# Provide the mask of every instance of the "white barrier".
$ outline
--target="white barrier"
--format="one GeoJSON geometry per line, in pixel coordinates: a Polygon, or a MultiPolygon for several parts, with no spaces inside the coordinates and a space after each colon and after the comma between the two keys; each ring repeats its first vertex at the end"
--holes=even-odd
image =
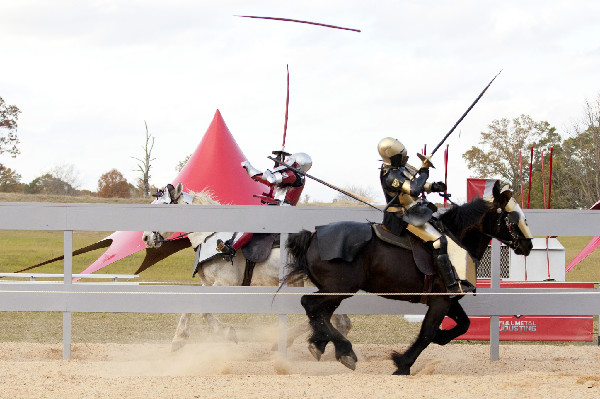
{"type": "MultiPolygon", "coordinates": [[[[89,204],[11,203],[0,203],[0,230],[64,230],[64,283],[32,287],[28,283],[0,285],[0,311],[63,311],[63,358],[70,358],[71,312],[209,313],[249,313],[304,314],[298,295],[313,292],[314,289],[285,287],[274,297],[277,287],[206,287],[174,285],[138,286],[72,284],[72,253],[73,231],[153,230],[168,231],[244,231],[285,233],[297,232],[302,229],[313,230],[315,226],[342,220],[381,222],[381,213],[371,208],[237,206],[140,205],[89,204]]],[[[600,306],[598,290],[539,290],[499,289],[500,277],[499,242],[494,240],[492,246],[492,282],[489,290],[479,290],[477,296],[466,296],[461,302],[468,314],[491,314],[490,354],[492,360],[498,360],[499,344],[499,315],[507,314],[564,315],[596,315],[600,306]]],[[[575,235],[592,236],[600,234],[600,212],[571,210],[526,210],[533,235],[575,235]]],[[[352,314],[425,314],[426,308],[422,305],[396,301],[360,294],[343,302],[337,312],[352,314]]]]}

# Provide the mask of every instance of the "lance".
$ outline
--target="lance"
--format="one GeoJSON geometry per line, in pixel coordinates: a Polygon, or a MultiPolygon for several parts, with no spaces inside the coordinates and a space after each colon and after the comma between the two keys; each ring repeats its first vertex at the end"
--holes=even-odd
{"type": "Polygon", "coordinates": [[[277,159],[272,157],[267,158],[281,165],[294,172],[318,182],[326,186],[344,194],[345,195],[353,199],[369,206],[379,211],[383,210],[373,205],[351,193],[338,187],[326,182],[307,173],[299,169],[285,163],[277,159]]]}
{"type": "Polygon", "coordinates": [[[287,87],[286,102],[285,117],[284,124],[283,139],[282,144],[281,151],[272,151],[272,154],[276,156],[277,161],[275,163],[275,167],[278,167],[278,162],[282,161],[287,156],[292,154],[285,152],[285,145],[287,130],[288,119],[289,101],[289,65],[286,65],[287,73],[287,87]]]}
{"type": "Polygon", "coordinates": [[[450,130],[437,145],[434,149],[429,156],[424,156],[418,153],[417,155],[423,163],[423,167],[433,167],[430,160],[438,149],[441,147],[446,140],[453,132],[471,110],[474,107],[494,81],[502,71],[501,69],[494,77],[483,90],[458,120],[450,130]]]}

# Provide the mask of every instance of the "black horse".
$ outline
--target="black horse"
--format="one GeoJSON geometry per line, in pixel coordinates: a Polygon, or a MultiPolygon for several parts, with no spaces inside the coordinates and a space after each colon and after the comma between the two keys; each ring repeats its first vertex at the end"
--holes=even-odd
{"type": "MultiPolygon", "coordinates": [[[[306,276],[320,289],[316,293],[344,293],[339,295],[304,295],[301,299],[313,331],[308,340],[311,353],[318,361],[330,340],[334,343],[336,359],[354,371],[357,359],[350,342],[331,325],[330,318],[343,299],[350,297],[359,290],[377,293],[415,293],[415,295],[380,295],[391,299],[415,302],[419,300],[425,288],[425,275],[417,268],[410,250],[395,246],[373,237],[350,263],[341,259],[326,261],[320,259],[318,238],[306,229],[299,233],[290,235],[287,245],[290,261],[287,281],[306,276]]],[[[477,261],[481,259],[492,237],[506,244],[520,255],[528,255],[532,248],[531,236],[523,213],[507,187],[502,191],[497,181],[493,190],[493,198],[477,199],[463,205],[452,207],[439,218],[445,227],[477,261]]],[[[461,297],[452,297],[448,295],[428,295],[427,300],[428,309],[417,338],[405,353],[393,352],[391,357],[397,368],[394,374],[410,375],[410,368],[422,351],[432,342],[442,346],[466,332],[470,324],[469,318],[458,301],[461,297]],[[449,330],[441,330],[440,326],[445,315],[456,321],[456,326],[449,330]]],[[[431,293],[446,293],[445,286],[437,276],[433,276],[431,293]]]]}

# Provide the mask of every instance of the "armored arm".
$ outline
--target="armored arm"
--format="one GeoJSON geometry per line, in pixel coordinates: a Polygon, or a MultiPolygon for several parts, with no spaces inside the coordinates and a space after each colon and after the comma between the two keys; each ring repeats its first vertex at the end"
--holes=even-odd
{"type": "Polygon", "coordinates": [[[251,165],[249,161],[244,161],[240,163],[242,164],[241,165],[246,171],[250,177],[253,177],[257,175],[262,174],[262,172],[251,165]]]}
{"type": "Polygon", "coordinates": [[[409,189],[410,191],[410,195],[413,197],[419,196],[425,189],[426,183],[429,176],[429,168],[420,168],[417,174],[413,179],[409,181],[410,183],[409,189]]]}
{"type": "Polygon", "coordinates": [[[436,182],[432,183],[426,183],[424,186],[424,191],[429,193],[432,192],[444,192],[448,189],[447,188],[446,184],[442,182],[436,182]]]}
{"type": "Polygon", "coordinates": [[[421,168],[416,176],[412,180],[407,176],[409,176],[404,169],[393,169],[383,176],[382,180],[386,190],[394,192],[402,192],[411,196],[416,197],[424,191],[426,182],[429,176],[429,172],[427,168],[421,168]]]}
{"type": "Polygon", "coordinates": [[[266,185],[270,186],[281,183],[282,180],[281,173],[277,172],[274,173],[267,169],[263,172],[257,169],[251,165],[248,161],[243,161],[241,165],[252,179],[266,185]]]}

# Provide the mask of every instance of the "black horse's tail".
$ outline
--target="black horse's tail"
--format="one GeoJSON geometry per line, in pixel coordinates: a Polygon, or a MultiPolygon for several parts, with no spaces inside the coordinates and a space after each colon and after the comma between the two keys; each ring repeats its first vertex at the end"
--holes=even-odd
{"type": "Polygon", "coordinates": [[[292,284],[306,277],[309,277],[308,264],[306,254],[312,238],[312,233],[307,230],[302,230],[300,233],[289,234],[286,246],[288,253],[287,273],[282,283],[292,284]]]}

